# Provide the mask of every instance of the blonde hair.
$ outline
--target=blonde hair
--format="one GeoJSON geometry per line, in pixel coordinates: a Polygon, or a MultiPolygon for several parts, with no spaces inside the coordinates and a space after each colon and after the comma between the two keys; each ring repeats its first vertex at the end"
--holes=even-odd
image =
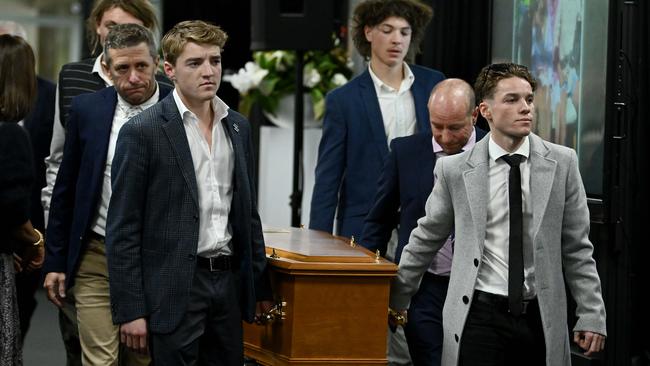
{"type": "Polygon", "coordinates": [[[182,21],[177,24],[169,31],[165,35],[162,40],[162,48],[164,60],[175,66],[177,58],[182,52],[186,44],[189,42],[200,44],[217,45],[222,51],[228,37],[226,33],[219,27],[213,24],[199,20],[182,21]]]}

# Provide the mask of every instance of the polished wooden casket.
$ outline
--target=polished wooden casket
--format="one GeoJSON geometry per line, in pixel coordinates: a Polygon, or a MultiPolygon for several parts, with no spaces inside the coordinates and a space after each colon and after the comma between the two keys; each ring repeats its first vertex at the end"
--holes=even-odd
{"type": "Polygon", "coordinates": [[[244,343],[246,356],[264,365],[386,365],[387,313],[390,281],[396,274],[398,266],[345,239],[338,238],[326,233],[304,229],[268,230],[264,234],[276,302],[283,304],[284,319],[277,319],[270,324],[262,325],[244,323],[244,343]]]}

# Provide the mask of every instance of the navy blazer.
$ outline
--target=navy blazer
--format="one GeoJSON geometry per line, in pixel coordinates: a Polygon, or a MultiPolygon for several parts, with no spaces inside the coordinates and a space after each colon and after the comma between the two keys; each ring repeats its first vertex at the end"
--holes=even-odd
{"type": "MultiPolygon", "coordinates": [[[[148,318],[149,329],[157,333],[167,333],[173,330],[183,318],[187,308],[195,270],[199,231],[199,203],[197,182],[189,145],[182,118],[171,93],[167,98],[135,117],[121,129],[112,168],[112,195],[108,213],[106,242],[113,321],[118,325],[142,317],[148,318]]],[[[232,247],[236,262],[235,274],[238,279],[239,302],[243,319],[249,321],[253,320],[257,300],[270,300],[271,296],[261,224],[256,205],[253,152],[249,122],[237,112],[229,109],[227,117],[222,120],[233,147],[235,162],[233,177],[233,192],[229,221],[232,231],[232,247]]]]}
{"type": "Polygon", "coordinates": [[[41,203],[41,189],[46,186],[45,169],[45,158],[50,154],[50,145],[52,138],[55,107],[55,100],[56,88],[55,84],[40,77],[37,77],[37,97],[33,108],[30,113],[24,120],[24,128],[28,131],[32,144],[32,150],[34,159],[35,179],[32,188],[30,203],[30,218],[33,226],[41,231],[44,230],[44,212],[41,203]]]}
{"type": "MultiPolygon", "coordinates": [[[[330,92],[326,99],[326,107],[315,175],[315,183],[312,197],[309,228],[332,233],[335,212],[338,207],[337,222],[337,233],[342,236],[359,238],[363,227],[363,221],[372,204],[376,188],[376,184],[389,151],[383,120],[374,84],[368,70],[346,84],[330,92]]],[[[434,86],[444,78],[443,74],[437,71],[414,65],[409,65],[415,77],[411,90],[413,96],[417,121],[416,132],[430,131],[427,104],[429,95],[434,86]]]]}
{"type": "MultiPolygon", "coordinates": [[[[47,240],[45,261],[42,273],[61,272],[66,273],[66,288],[71,288],[83,253],[88,241],[87,234],[89,233],[100,202],[107,154],[114,115],[117,103],[117,93],[114,87],[108,87],[97,92],[79,95],[73,99],[66,129],[66,139],[63,158],[56,180],[52,196],[47,232],[47,240]]],[[[169,87],[159,84],[160,98],[165,96],[171,91],[169,87]]]]}
{"type": "MultiPolygon", "coordinates": [[[[383,257],[386,255],[387,245],[393,230],[399,223],[398,238],[398,244],[395,254],[395,263],[399,263],[403,248],[408,242],[411,231],[417,226],[417,220],[425,215],[425,204],[433,188],[434,180],[433,173],[437,157],[433,151],[431,131],[394,139],[391,143],[391,151],[378,183],[379,188],[374,200],[374,205],[366,217],[360,244],[373,252],[379,249],[383,257]]],[[[476,138],[477,142],[487,134],[484,130],[476,128],[476,138]]]]}

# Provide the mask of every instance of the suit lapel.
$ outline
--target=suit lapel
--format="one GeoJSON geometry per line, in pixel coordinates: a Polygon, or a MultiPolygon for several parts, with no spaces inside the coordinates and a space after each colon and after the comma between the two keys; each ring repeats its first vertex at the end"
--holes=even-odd
{"type": "MultiPolygon", "coordinates": [[[[117,93],[114,88],[109,88],[104,92],[100,92],[104,100],[96,106],[96,116],[98,116],[97,121],[95,121],[91,124],[95,131],[94,136],[97,140],[96,143],[98,153],[97,156],[102,158],[98,161],[102,166],[106,164],[106,161],[111,130],[112,130],[113,121],[117,105],[117,93]]],[[[103,169],[98,170],[103,172],[103,169]]]]}
{"type": "Polygon", "coordinates": [[[195,171],[187,137],[183,123],[182,118],[179,113],[172,94],[171,93],[161,102],[163,105],[163,116],[165,120],[162,126],[176,156],[184,178],[187,184],[190,189],[191,195],[197,207],[199,207],[198,194],[198,190],[195,171]]]}
{"type": "Polygon", "coordinates": [[[239,133],[240,126],[229,117],[226,117],[221,121],[230,139],[233,149],[235,162],[234,169],[234,185],[233,190],[238,190],[242,183],[241,178],[247,175],[245,169],[246,165],[244,161],[245,157],[244,151],[240,134],[239,133]]]}
{"type": "Polygon", "coordinates": [[[546,210],[553,183],[557,162],[551,159],[546,157],[550,151],[545,145],[542,139],[532,134],[529,135],[530,145],[530,194],[532,201],[533,216],[531,225],[533,229],[533,238],[535,237],[539,229],[543,217],[546,210]]]}
{"type": "Polygon", "coordinates": [[[485,138],[478,142],[471,151],[466,161],[469,167],[463,171],[463,178],[467,192],[467,196],[476,235],[477,242],[482,251],[484,242],[486,226],[488,198],[488,169],[489,165],[488,144],[489,139],[485,138]]]}
{"type": "Polygon", "coordinates": [[[413,97],[416,114],[417,124],[416,122],[417,129],[416,133],[421,132],[427,131],[430,129],[429,125],[430,123],[429,118],[428,107],[427,109],[428,98],[430,91],[425,89],[424,85],[421,84],[421,78],[416,77],[411,88],[411,93],[413,97]]]}
{"type": "Polygon", "coordinates": [[[377,147],[382,157],[386,157],[388,154],[388,145],[381,111],[373,82],[368,70],[367,70],[360,76],[360,88],[361,98],[363,102],[362,105],[365,109],[374,143],[377,147]]]}

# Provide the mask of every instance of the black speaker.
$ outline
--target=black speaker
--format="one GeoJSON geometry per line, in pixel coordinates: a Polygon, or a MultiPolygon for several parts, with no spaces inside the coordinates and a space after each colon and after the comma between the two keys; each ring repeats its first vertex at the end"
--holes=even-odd
{"type": "Polygon", "coordinates": [[[332,48],[332,33],[334,29],[334,11],[335,1],[321,0],[252,0],[251,9],[251,50],[326,50],[332,48]]]}

